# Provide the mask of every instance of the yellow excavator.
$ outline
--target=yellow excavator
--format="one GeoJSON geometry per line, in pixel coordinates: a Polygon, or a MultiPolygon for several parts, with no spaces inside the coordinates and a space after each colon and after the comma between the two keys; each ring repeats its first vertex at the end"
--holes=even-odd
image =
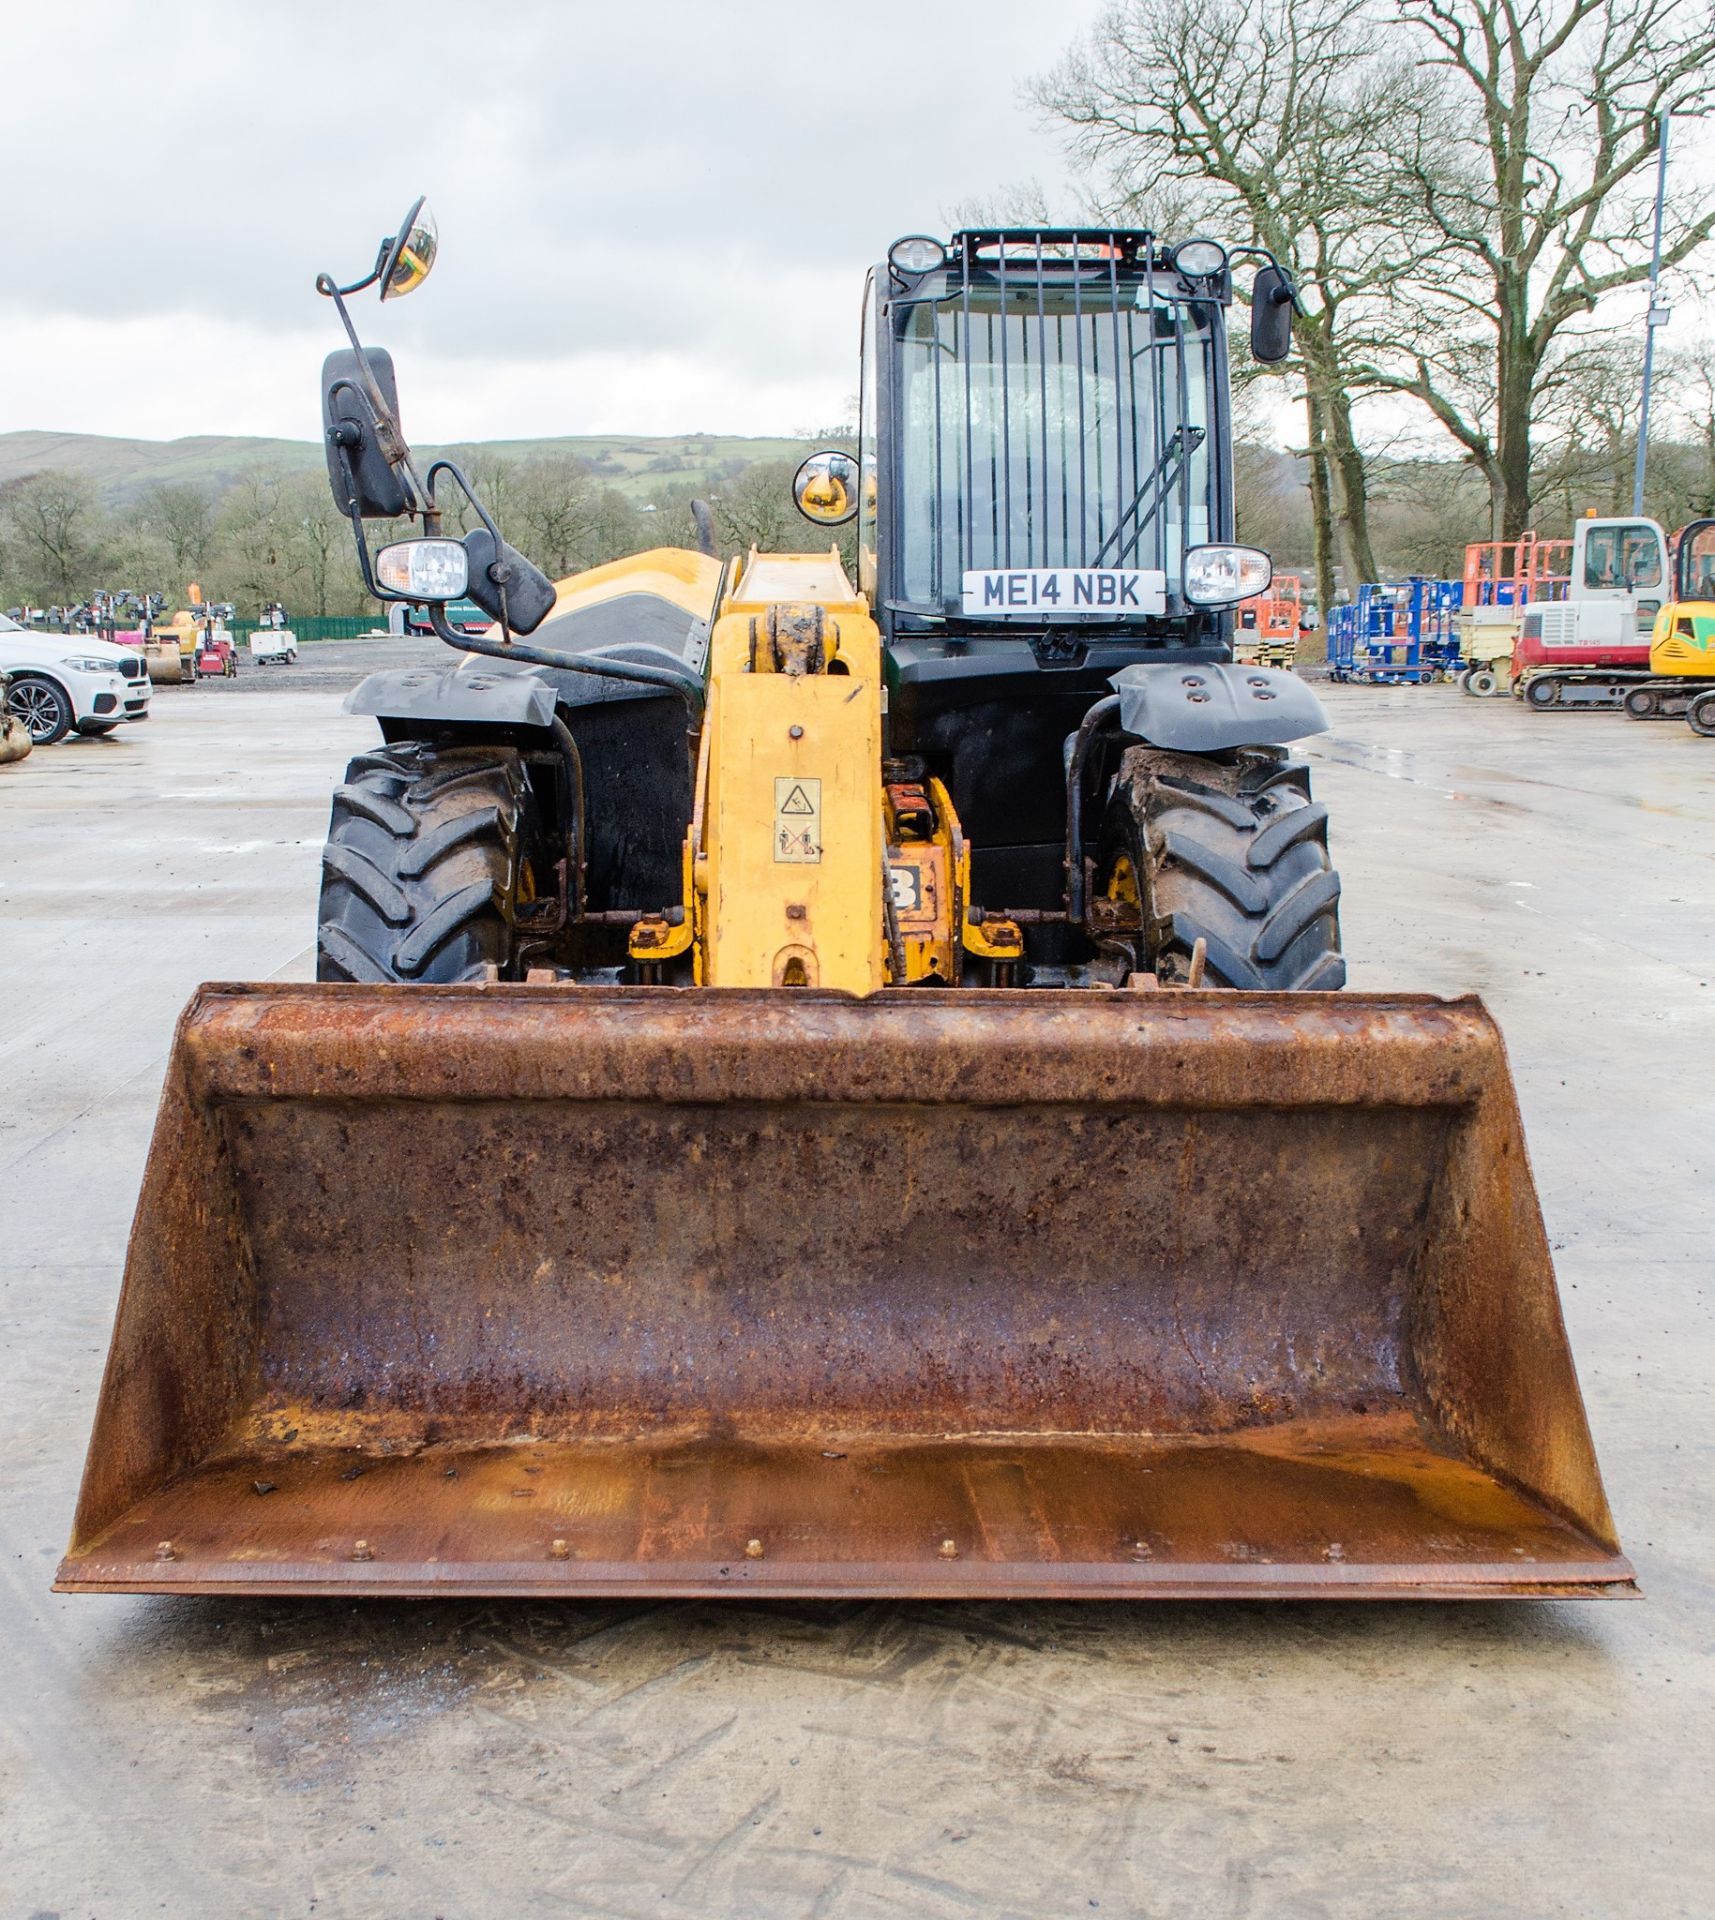
{"type": "MultiPolygon", "coordinates": [[[[322,379],[330,479],[374,593],[418,606],[459,658],[372,675],[348,703],[379,726],[332,796],[314,985],[205,985],[178,1025],[61,1589],[293,1594],[1495,1597],[1626,1594],[1631,1588],[1586,1426],[1501,1038],[1478,1000],[1346,993],[1326,813],[1289,745],[1327,724],[1303,682],[1231,659],[1234,606],[1268,587],[1268,556],[1234,542],[1225,332],[1235,259],[1219,243],[1125,230],[984,230],[895,242],[864,291],[860,443],[811,456],[795,485],[822,552],[720,556],[705,509],[698,550],[659,549],[553,584],[511,546],[451,461],[419,466],[402,435],[392,360],[359,342],[347,299],[409,292],[433,264],[436,232],[420,202],[360,281],[319,280],[348,333],[322,379]],[[371,553],[367,523],[409,516],[422,531],[371,553]],[[472,639],[444,611],[467,594],[495,623],[472,639]],[[855,522],[855,581],[827,530],[855,522]],[[455,541],[442,516],[456,495],[475,523],[455,541]]],[[[1293,288],[1265,255],[1251,285],[1251,348],[1266,363],[1288,351],[1293,288]]]]}
{"type": "Polygon", "coordinates": [[[1685,718],[1695,734],[1715,739],[1715,518],[1705,517],[1691,521],[1675,536],[1671,597],[1656,613],[1651,635],[1650,676],[1625,691],[1624,704],[1628,716],[1635,719],[1685,718]]]}

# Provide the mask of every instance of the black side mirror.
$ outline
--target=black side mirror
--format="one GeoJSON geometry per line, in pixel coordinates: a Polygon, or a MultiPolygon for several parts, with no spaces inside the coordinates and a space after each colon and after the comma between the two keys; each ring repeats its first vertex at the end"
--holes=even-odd
{"type": "MultiPolygon", "coordinates": [[[[349,517],[354,510],[363,518],[397,518],[411,512],[413,501],[405,480],[389,462],[383,450],[375,412],[366,391],[358,354],[343,348],[325,358],[322,376],[324,437],[330,485],[338,511],[349,517]]],[[[396,381],[391,356],[382,349],[369,349],[366,359],[396,427],[398,418],[396,381]]]]}
{"type": "Polygon", "coordinates": [[[1286,359],[1291,347],[1293,310],[1296,300],[1296,289],[1285,271],[1277,265],[1270,264],[1259,271],[1254,282],[1251,305],[1251,349],[1254,359],[1265,364],[1276,364],[1286,359]]]}
{"type": "Polygon", "coordinates": [[[495,620],[505,618],[512,632],[527,636],[541,624],[556,603],[556,588],[543,572],[508,543],[497,538],[480,525],[465,536],[464,545],[468,563],[467,597],[495,620]]]}

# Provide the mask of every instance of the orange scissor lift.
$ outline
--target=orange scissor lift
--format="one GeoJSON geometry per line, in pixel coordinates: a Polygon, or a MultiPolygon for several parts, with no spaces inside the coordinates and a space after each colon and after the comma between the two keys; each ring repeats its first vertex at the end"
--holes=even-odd
{"type": "Polygon", "coordinates": [[[1529,530],[1514,540],[1471,543],[1466,547],[1459,629],[1460,653],[1466,664],[1458,682],[1464,692],[1479,697],[1502,696],[1512,690],[1514,655],[1526,607],[1566,598],[1570,582],[1572,540],[1542,539],[1529,530]]]}

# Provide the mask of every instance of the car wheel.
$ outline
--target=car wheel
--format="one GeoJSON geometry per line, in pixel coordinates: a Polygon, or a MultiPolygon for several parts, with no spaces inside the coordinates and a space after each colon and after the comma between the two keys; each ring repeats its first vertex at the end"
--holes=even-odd
{"type": "Polygon", "coordinates": [[[7,698],[7,710],[24,724],[35,746],[51,745],[63,739],[74,723],[74,711],[69,696],[57,683],[41,675],[25,674],[14,677],[7,698]]]}

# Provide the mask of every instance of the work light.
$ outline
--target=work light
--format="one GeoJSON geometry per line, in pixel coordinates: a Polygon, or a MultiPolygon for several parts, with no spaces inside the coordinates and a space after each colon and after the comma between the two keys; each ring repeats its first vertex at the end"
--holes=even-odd
{"type": "Polygon", "coordinates": [[[1228,262],[1227,252],[1220,244],[1205,238],[1192,238],[1183,242],[1171,251],[1170,258],[1176,270],[1189,279],[1208,279],[1219,275],[1226,269],[1228,262]]]}
{"type": "Polygon", "coordinates": [[[946,252],[940,242],[928,236],[913,235],[901,238],[890,248],[888,257],[890,266],[900,275],[916,277],[946,265],[946,252]]]}

